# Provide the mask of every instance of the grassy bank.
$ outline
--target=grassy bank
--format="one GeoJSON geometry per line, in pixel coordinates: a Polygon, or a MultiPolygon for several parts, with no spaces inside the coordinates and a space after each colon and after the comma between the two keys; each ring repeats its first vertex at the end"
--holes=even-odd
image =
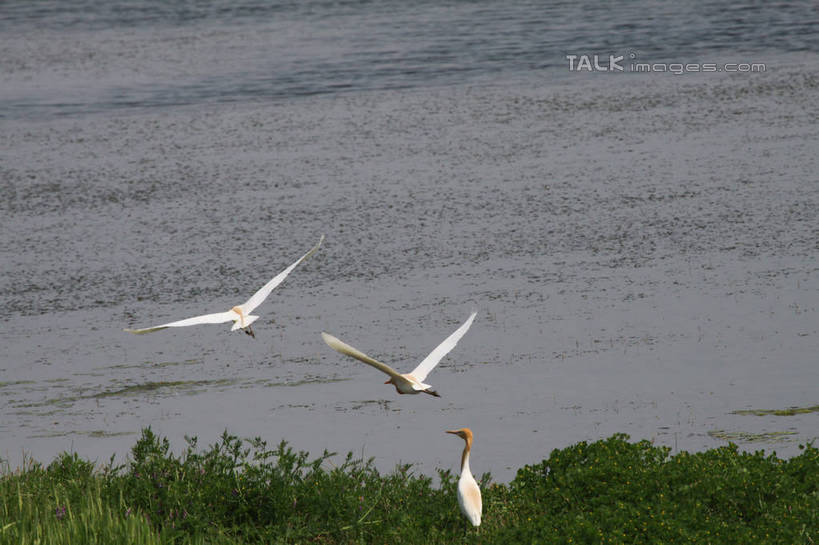
{"type": "Polygon", "coordinates": [[[493,483],[487,474],[481,479],[484,501],[484,519],[479,531],[470,528],[457,509],[456,475],[441,470],[441,486],[403,466],[383,476],[370,463],[349,456],[341,463],[327,453],[313,460],[283,443],[272,449],[260,440],[241,440],[226,433],[218,444],[200,449],[193,438],[180,456],[173,455],[168,441],[146,429],[133,448],[129,464],[99,466],[65,453],[46,467],[34,462],[0,476],[0,544],[71,543],[127,544],[366,543],[664,543],[811,544],[819,542],[819,450],[807,445],[799,456],[786,460],[760,453],[742,453],[733,445],[704,452],[669,455],[668,449],[618,435],[593,443],[582,443],[554,452],[542,462],[521,468],[509,485],[493,483]]]}

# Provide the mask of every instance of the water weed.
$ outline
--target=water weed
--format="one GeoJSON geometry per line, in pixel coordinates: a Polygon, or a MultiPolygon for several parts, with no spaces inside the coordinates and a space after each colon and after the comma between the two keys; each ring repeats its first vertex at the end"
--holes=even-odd
{"type": "Polygon", "coordinates": [[[790,407],[786,409],[745,409],[732,411],[732,414],[764,416],[770,415],[781,416],[789,416],[819,412],[819,405],[812,405],[814,406],[798,407],[790,407]]]}

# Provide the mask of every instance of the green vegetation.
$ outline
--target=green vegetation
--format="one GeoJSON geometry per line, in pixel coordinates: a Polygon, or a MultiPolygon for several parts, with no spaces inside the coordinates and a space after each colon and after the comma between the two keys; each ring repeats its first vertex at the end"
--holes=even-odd
{"type": "Polygon", "coordinates": [[[742,453],[734,444],[700,453],[682,452],[670,457],[669,449],[641,441],[633,444],[623,435],[557,450],[539,464],[522,467],[509,485],[491,483],[488,474],[481,477],[485,515],[479,531],[471,528],[459,512],[456,497],[457,475],[439,470],[440,485],[402,465],[384,476],[368,461],[348,456],[339,464],[332,464],[330,452],[311,460],[306,452],[295,452],[283,442],[272,450],[260,439],[242,440],[225,432],[218,443],[200,450],[195,438],[189,438],[186,450],[176,457],[167,441],[146,428],[133,448],[129,464],[99,466],[65,453],[46,467],[34,462],[0,476],[0,544],[117,544],[384,543],[569,543],[812,544],[819,541],[819,448],[804,446],[800,455],[786,460],[762,453],[742,453]]]}
{"type": "Polygon", "coordinates": [[[116,390],[103,391],[86,397],[97,399],[109,397],[128,395],[137,395],[162,389],[170,389],[174,391],[183,391],[191,393],[204,387],[211,386],[228,386],[237,382],[233,379],[215,379],[213,380],[204,380],[168,381],[148,382],[141,384],[129,385],[116,390]]]}
{"type": "Polygon", "coordinates": [[[749,415],[764,416],[768,415],[783,416],[791,416],[799,414],[806,414],[815,412],[819,412],[819,405],[813,405],[815,406],[801,407],[790,407],[786,409],[746,409],[733,411],[732,414],[749,415]]]}
{"type": "Polygon", "coordinates": [[[710,430],[708,435],[717,439],[734,442],[744,442],[773,443],[785,441],[790,437],[798,433],[794,431],[784,431],[762,432],[756,433],[737,431],[715,430],[710,430]]]}

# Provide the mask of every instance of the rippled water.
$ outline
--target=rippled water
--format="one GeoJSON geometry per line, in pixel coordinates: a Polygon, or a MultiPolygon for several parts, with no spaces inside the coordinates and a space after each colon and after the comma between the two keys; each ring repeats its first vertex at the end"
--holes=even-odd
{"type": "Polygon", "coordinates": [[[125,108],[278,100],[307,95],[476,83],[521,78],[561,79],[569,76],[567,55],[613,55],[645,62],[762,62],[770,53],[819,51],[818,15],[813,1],[778,4],[755,2],[726,6],[724,2],[628,3],[615,8],[598,2],[377,2],[168,2],[156,1],[5,2],[0,20],[3,84],[0,94],[0,112],[5,117],[68,115],[125,108]]]}
{"type": "Polygon", "coordinates": [[[387,470],[400,461],[417,463],[420,471],[457,467],[460,446],[442,431],[468,425],[476,432],[473,470],[508,480],[516,467],[543,459],[551,449],[621,431],[679,449],[704,449],[738,437],[744,449],[767,448],[788,456],[819,433],[815,412],[749,414],[746,410],[816,407],[817,296],[819,64],[811,3],[719,9],[715,5],[663,4],[662,11],[637,3],[613,12],[590,4],[401,3],[251,4],[24,2],[3,4],[0,106],[0,307],[0,455],[15,466],[26,453],[46,462],[64,448],[101,460],[125,455],[143,426],[151,425],[181,448],[185,433],[211,442],[223,431],[291,441],[296,448],[363,452],[387,470]],[[464,320],[474,306],[480,312],[471,330],[428,379],[444,397],[398,396],[377,372],[327,349],[318,335],[322,329],[401,369],[410,369],[464,320]],[[565,55],[625,50],[653,60],[764,61],[769,69],[758,74],[580,74],[567,71],[565,55]],[[326,244],[261,305],[255,341],[224,326],[204,326],[133,336],[121,331],[232,307],[308,249],[323,232],[326,244]]]}

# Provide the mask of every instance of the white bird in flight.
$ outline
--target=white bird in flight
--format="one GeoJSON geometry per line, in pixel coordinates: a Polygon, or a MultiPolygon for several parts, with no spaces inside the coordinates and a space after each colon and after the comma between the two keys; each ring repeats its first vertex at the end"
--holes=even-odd
{"type": "Polygon", "coordinates": [[[329,334],[322,332],[322,336],[327,345],[339,352],[357,359],[378,369],[391,377],[385,384],[393,384],[399,394],[417,394],[423,392],[437,397],[441,397],[436,391],[432,390],[430,385],[423,383],[427,376],[446,354],[450,352],[470,327],[478,311],[473,311],[465,323],[440,344],[413,370],[409,373],[401,374],[391,367],[372,358],[360,351],[329,334]]]}
{"type": "Polygon", "coordinates": [[[298,260],[276,276],[255,293],[244,303],[234,307],[230,310],[225,312],[203,315],[142,329],[123,329],[127,332],[137,334],[144,334],[172,327],[182,327],[201,324],[214,324],[234,321],[231,331],[241,329],[247,334],[255,338],[255,334],[250,326],[260,317],[249,314],[264,301],[269,295],[289,274],[293,269],[317,251],[324,239],[323,234],[318,243],[298,260]]]}
{"type": "Polygon", "coordinates": [[[458,484],[458,501],[461,511],[474,527],[480,526],[482,511],[482,501],[480,489],[471,472],[469,464],[469,459],[473,438],[473,432],[468,428],[462,428],[457,430],[449,430],[445,432],[456,435],[465,440],[466,445],[462,454],[461,463],[461,473],[458,484]]]}

